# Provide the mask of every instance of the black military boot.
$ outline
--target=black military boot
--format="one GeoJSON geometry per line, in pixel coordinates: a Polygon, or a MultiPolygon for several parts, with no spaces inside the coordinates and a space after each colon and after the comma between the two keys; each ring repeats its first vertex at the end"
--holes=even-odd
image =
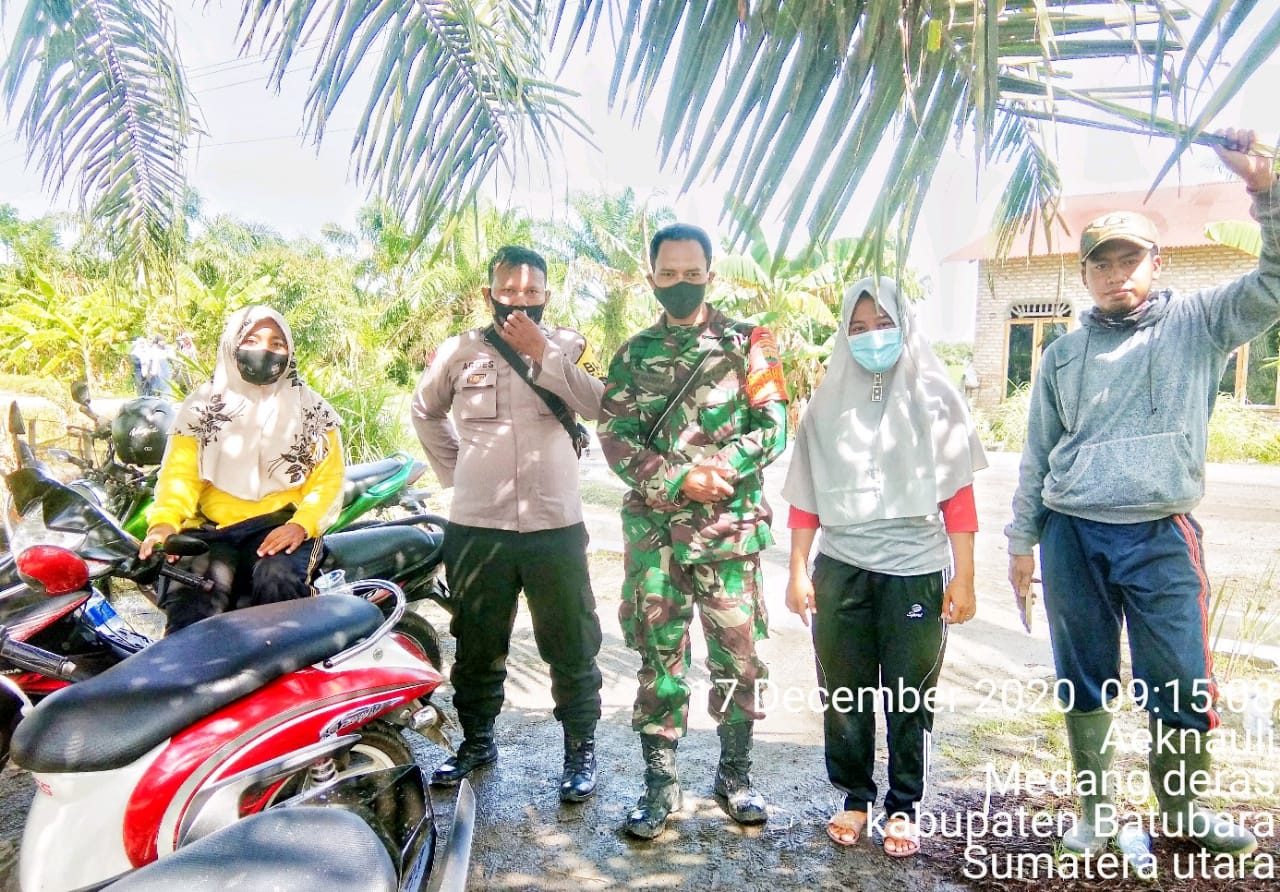
{"type": "Polygon", "coordinates": [[[629,835],[643,839],[651,839],[659,835],[664,828],[669,814],[682,808],[682,794],[676,769],[676,741],[656,735],[641,734],[641,743],[646,766],[645,775],[645,791],[627,817],[625,828],[629,835]]]}
{"type": "Polygon", "coordinates": [[[719,803],[726,813],[738,823],[750,825],[763,823],[768,819],[764,798],[752,789],[749,775],[753,722],[718,725],[718,732],[721,742],[721,754],[714,785],[714,793],[719,803]]]}
{"type": "Polygon", "coordinates": [[[432,786],[454,786],[473,771],[478,768],[496,761],[498,753],[491,729],[474,733],[466,733],[463,741],[456,752],[437,767],[433,773],[430,782],[432,786]]]}
{"type": "Polygon", "coordinates": [[[561,802],[572,803],[581,802],[591,796],[596,788],[596,764],[594,730],[584,735],[572,735],[565,730],[563,770],[559,794],[561,802]]]}

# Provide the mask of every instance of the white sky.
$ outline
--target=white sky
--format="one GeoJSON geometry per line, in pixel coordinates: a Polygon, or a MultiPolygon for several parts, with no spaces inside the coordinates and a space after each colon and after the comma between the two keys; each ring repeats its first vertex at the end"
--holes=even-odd
{"type": "MultiPolygon", "coordinates": [[[[319,154],[300,140],[307,65],[316,55],[303,50],[280,96],[265,89],[267,69],[261,61],[237,59],[234,36],[240,2],[206,6],[203,1],[177,0],[175,10],[180,44],[206,134],[193,146],[188,177],[205,202],[205,215],[224,213],[272,227],[288,237],[315,236],[326,222],[351,227],[365,196],[349,177],[348,147],[365,92],[355,84],[333,122],[319,154]]],[[[563,216],[567,191],[634,188],[641,200],[648,196],[674,207],[680,219],[706,227],[715,238],[723,228],[719,220],[724,188],[706,183],[679,197],[680,174],[658,169],[655,127],[632,128],[630,112],[608,111],[606,97],[611,59],[597,53],[574,71],[570,84],[583,92],[579,108],[592,127],[599,152],[571,138],[550,171],[519,172],[493,188],[492,197],[500,206],[517,205],[538,216],[563,216]]],[[[975,270],[970,264],[938,264],[938,259],[984,232],[1003,177],[995,170],[977,176],[972,159],[952,150],[942,161],[912,248],[911,264],[935,286],[922,318],[935,340],[966,340],[972,337],[975,270]]],[[[1171,142],[1120,135],[1098,135],[1064,127],[1060,159],[1067,194],[1145,188],[1168,153],[1171,142]]],[[[23,169],[24,151],[8,123],[0,125],[0,198],[30,217],[67,204],[67,197],[56,204],[42,191],[37,176],[23,169]]],[[[1236,106],[1220,115],[1214,126],[1251,126],[1271,145],[1280,140],[1280,106],[1273,94],[1280,81],[1280,62],[1274,60],[1255,77],[1236,106]]],[[[1185,184],[1224,177],[1210,150],[1195,148],[1186,156],[1180,177],[1185,184]]],[[[866,199],[854,204],[836,235],[858,234],[866,199]]],[[[2,30],[6,47],[11,39],[16,8],[2,30]]]]}

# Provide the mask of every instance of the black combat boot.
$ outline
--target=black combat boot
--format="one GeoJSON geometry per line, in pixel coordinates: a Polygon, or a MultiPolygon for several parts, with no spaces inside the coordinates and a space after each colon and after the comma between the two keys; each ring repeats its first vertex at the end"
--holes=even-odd
{"type": "Polygon", "coordinates": [[[682,794],[676,769],[676,741],[656,735],[641,734],[641,743],[646,766],[645,775],[645,791],[627,817],[625,827],[628,834],[641,839],[652,839],[662,832],[669,814],[682,808],[682,794]]]}
{"type": "Polygon", "coordinates": [[[430,782],[432,786],[454,786],[473,771],[478,768],[496,761],[498,753],[491,729],[469,733],[464,732],[464,739],[456,752],[437,767],[433,773],[430,782]]]}
{"type": "Polygon", "coordinates": [[[563,770],[559,794],[561,802],[572,803],[581,802],[591,796],[596,788],[596,764],[594,730],[582,735],[571,734],[566,729],[564,743],[564,755],[563,770]]]}
{"type": "Polygon", "coordinates": [[[738,823],[750,825],[763,823],[768,819],[764,798],[750,787],[750,753],[752,742],[753,722],[747,722],[718,725],[718,732],[721,742],[721,755],[714,786],[714,793],[719,803],[726,813],[738,823]]]}

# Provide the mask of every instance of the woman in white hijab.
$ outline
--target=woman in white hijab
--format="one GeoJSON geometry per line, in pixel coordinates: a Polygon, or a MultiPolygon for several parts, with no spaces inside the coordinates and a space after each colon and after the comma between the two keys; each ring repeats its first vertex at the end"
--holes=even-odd
{"type": "Polygon", "coordinates": [[[159,473],[154,503],[147,513],[149,527],[138,554],[145,559],[171,535],[182,529],[209,542],[208,553],[189,559],[189,571],[219,582],[217,590],[207,593],[165,578],[159,602],[167,617],[166,634],[228,609],[309,596],[311,579],[322,555],[321,534],[340,506],[344,470],[337,416],[327,403],[298,378],[291,329],[280,314],[265,306],[250,306],[231,315],[223,332],[213,377],[190,395],[180,407],[159,473]]]}
{"type": "Polygon", "coordinates": [[[893,279],[868,277],[847,290],[829,368],[802,418],[782,495],[790,502],[791,551],[787,606],[812,627],[820,687],[826,692],[824,718],[825,753],[829,779],[844,795],[844,804],[827,823],[828,836],[839,845],[856,845],[875,806],[875,701],[885,698],[889,755],[884,852],[897,858],[919,851],[918,807],[925,790],[926,747],[932,724],[932,693],[941,667],[947,624],[965,622],[974,616],[973,543],[977,526],[972,487],[974,472],[987,464],[964,401],[919,330],[893,279]],[[809,556],[820,529],[818,555],[810,572],[809,556]]]}

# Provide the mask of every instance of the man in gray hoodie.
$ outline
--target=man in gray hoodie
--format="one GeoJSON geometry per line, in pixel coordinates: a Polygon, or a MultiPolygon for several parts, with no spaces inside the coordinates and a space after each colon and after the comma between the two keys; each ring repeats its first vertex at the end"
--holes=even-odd
{"type": "MultiPolygon", "coordinates": [[[[1064,851],[1095,856],[1117,832],[1110,767],[1117,741],[1111,737],[1111,716],[1125,693],[1148,710],[1151,731],[1150,774],[1160,810],[1153,821],[1165,835],[1190,836],[1211,852],[1247,853],[1258,843],[1246,827],[1197,807],[1195,793],[1215,791],[1205,733],[1217,726],[1216,691],[1207,634],[1207,585],[1199,527],[1189,513],[1203,497],[1208,421],[1230,351],[1263,333],[1280,318],[1280,194],[1273,159],[1252,154],[1253,132],[1226,130],[1218,153],[1224,165],[1244,180],[1263,231],[1259,269],[1232,282],[1186,295],[1156,288],[1162,264],[1155,225],[1137,213],[1116,212],[1089,223],[1081,235],[1081,278],[1095,305],[1080,316],[1081,327],[1061,337],[1045,351],[1033,392],[1012,522],[1007,528],[1011,584],[1018,599],[1028,599],[1039,542],[1045,601],[1082,816],[1063,840],[1064,851]],[[1127,620],[1134,679],[1131,688],[1120,682],[1120,630],[1127,620]]],[[[1145,834],[1128,833],[1117,841],[1128,853],[1147,844],[1145,834]]]]}

